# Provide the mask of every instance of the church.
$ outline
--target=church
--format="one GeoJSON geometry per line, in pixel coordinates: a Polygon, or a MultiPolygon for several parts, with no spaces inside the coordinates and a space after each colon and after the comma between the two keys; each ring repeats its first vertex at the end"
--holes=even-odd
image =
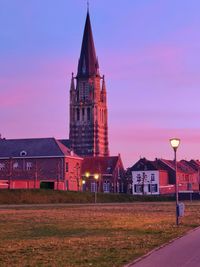
{"type": "Polygon", "coordinates": [[[91,24],[90,20],[89,9],[87,13],[80,55],[78,62],[77,75],[72,74],[70,90],[70,129],[69,140],[71,145],[71,149],[79,156],[83,157],[83,161],[81,170],[82,176],[86,184],[84,188],[86,188],[91,191],[111,192],[115,193],[124,192],[126,187],[124,181],[125,173],[122,161],[120,155],[116,156],[109,156],[108,127],[107,91],[106,90],[105,75],[101,76],[100,72],[98,59],[95,48],[91,24]],[[95,176],[99,177],[99,181],[95,181],[95,176]]]}
{"type": "Polygon", "coordinates": [[[87,14],[80,56],[78,63],[78,68],[76,77],[72,75],[70,93],[70,135],[69,137],[72,149],[80,156],[109,156],[108,137],[108,120],[107,101],[105,77],[100,75],[99,64],[95,49],[89,13],[89,10],[87,14]]]}
{"type": "Polygon", "coordinates": [[[125,181],[124,183],[125,172],[120,155],[114,156],[109,156],[107,95],[106,90],[105,77],[100,75],[99,64],[95,49],[89,11],[87,10],[85,26],[76,77],[72,73],[70,91],[70,110],[69,139],[57,140],[53,138],[4,139],[0,137],[0,189],[34,189],[45,188],[59,190],[85,191],[100,192],[107,192],[117,193],[125,191],[125,181]]]}

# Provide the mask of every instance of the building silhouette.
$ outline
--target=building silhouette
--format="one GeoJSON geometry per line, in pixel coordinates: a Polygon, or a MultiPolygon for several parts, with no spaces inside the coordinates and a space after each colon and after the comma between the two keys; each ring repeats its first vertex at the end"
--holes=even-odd
{"type": "Polygon", "coordinates": [[[108,137],[108,120],[107,101],[106,88],[104,76],[100,76],[98,59],[96,55],[90,19],[89,10],[87,13],[84,31],[80,56],[78,64],[78,68],[76,77],[72,74],[70,93],[70,132],[69,137],[72,150],[77,154],[81,156],[109,156],[108,137]]]}

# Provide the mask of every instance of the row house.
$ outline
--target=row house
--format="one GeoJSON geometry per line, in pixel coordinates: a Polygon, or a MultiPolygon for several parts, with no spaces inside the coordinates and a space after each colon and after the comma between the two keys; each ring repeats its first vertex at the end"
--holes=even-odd
{"type": "MultiPolygon", "coordinates": [[[[132,194],[171,194],[175,192],[175,165],[174,161],[163,159],[155,159],[154,161],[150,161],[144,158],[142,158],[135,164],[129,170],[129,174],[131,171],[132,183],[132,194]]],[[[190,161],[182,160],[177,163],[177,172],[178,188],[179,192],[195,192],[199,191],[199,169],[200,165],[198,161],[190,161]]]]}
{"type": "Polygon", "coordinates": [[[83,183],[83,190],[86,191],[96,192],[113,193],[125,193],[125,172],[122,161],[120,155],[117,156],[104,156],[88,157],[84,158],[82,165],[82,170],[81,168],[83,183]]]}
{"type": "MultiPolygon", "coordinates": [[[[191,164],[190,162],[185,160],[182,160],[177,162],[177,174],[178,186],[179,192],[198,191],[199,191],[199,174],[191,164]]],[[[159,161],[163,168],[164,168],[168,171],[169,175],[169,182],[175,184],[175,162],[171,160],[160,159],[159,161]]]]}
{"type": "Polygon", "coordinates": [[[0,189],[10,188],[11,189],[34,189],[45,188],[61,190],[72,190],[76,191],[81,189],[81,168],[82,158],[76,155],[59,141],[53,138],[37,138],[33,139],[0,139],[0,189]]]}
{"type": "Polygon", "coordinates": [[[132,166],[129,170],[132,176],[132,194],[137,195],[153,195],[166,194],[173,193],[175,192],[175,188],[173,184],[169,184],[169,176],[167,170],[163,168],[162,167],[159,163],[158,160],[152,161],[147,160],[146,158],[142,158],[132,166]]]}

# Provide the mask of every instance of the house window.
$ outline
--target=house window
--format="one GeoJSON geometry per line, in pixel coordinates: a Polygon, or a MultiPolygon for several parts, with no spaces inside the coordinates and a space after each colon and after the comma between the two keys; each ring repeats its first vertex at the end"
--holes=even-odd
{"type": "Polygon", "coordinates": [[[137,193],[142,193],[143,191],[143,185],[134,185],[134,191],[137,193]]]}
{"type": "Polygon", "coordinates": [[[155,181],[155,174],[151,174],[151,181],[155,181]]]}
{"type": "Polygon", "coordinates": [[[91,182],[91,192],[96,192],[97,190],[96,191],[97,187],[97,183],[95,182],[91,182]]]}
{"type": "Polygon", "coordinates": [[[150,184],[148,185],[149,189],[149,192],[152,193],[156,193],[158,190],[158,185],[156,184],[150,184]]]}
{"type": "Polygon", "coordinates": [[[108,181],[104,181],[103,185],[103,189],[104,193],[109,193],[110,191],[110,182],[108,181]]]}
{"type": "Polygon", "coordinates": [[[19,168],[19,163],[18,162],[14,162],[13,165],[13,169],[15,170],[19,168]]]}
{"type": "Polygon", "coordinates": [[[32,168],[32,162],[27,162],[26,165],[26,170],[30,171],[32,168]]]}
{"type": "Polygon", "coordinates": [[[0,169],[2,172],[5,168],[5,164],[4,163],[0,163],[0,169]]]}
{"type": "Polygon", "coordinates": [[[66,163],[66,172],[70,171],[69,170],[69,165],[67,161],[66,163]]]}
{"type": "Polygon", "coordinates": [[[141,182],[141,175],[139,174],[137,174],[137,182],[141,182]]]}

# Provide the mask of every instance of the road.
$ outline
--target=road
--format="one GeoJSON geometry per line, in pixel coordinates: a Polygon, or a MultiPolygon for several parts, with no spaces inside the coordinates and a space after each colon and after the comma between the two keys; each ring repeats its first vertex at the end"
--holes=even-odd
{"type": "Polygon", "coordinates": [[[126,266],[129,267],[183,267],[200,267],[200,228],[198,228],[184,236],[161,248],[153,252],[148,256],[139,261],[134,264],[130,264],[126,266]]]}

